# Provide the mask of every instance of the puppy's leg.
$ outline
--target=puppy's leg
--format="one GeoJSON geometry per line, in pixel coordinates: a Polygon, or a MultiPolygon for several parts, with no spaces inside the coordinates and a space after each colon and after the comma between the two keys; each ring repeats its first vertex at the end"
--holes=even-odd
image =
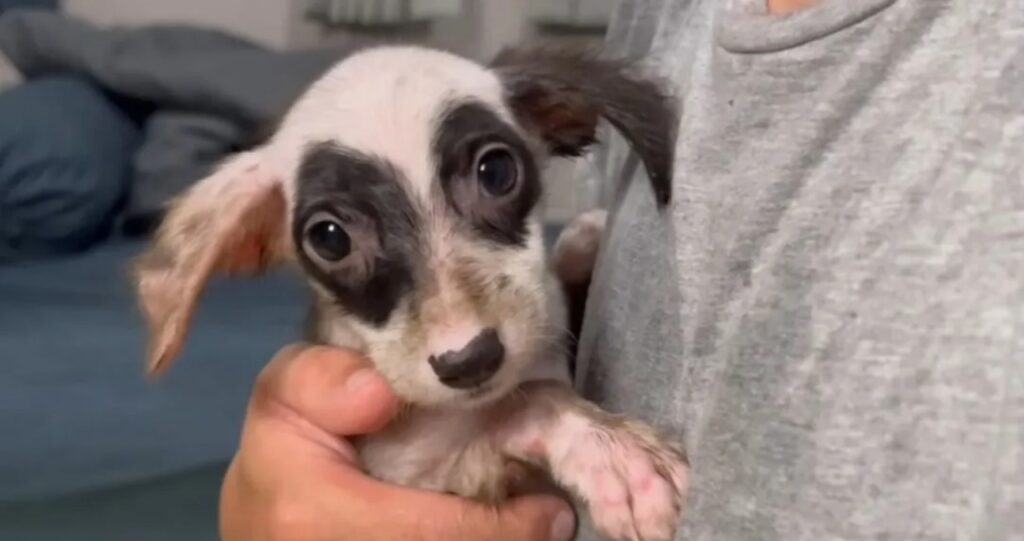
{"type": "Polygon", "coordinates": [[[607,213],[603,210],[592,210],[579,215],[570,222],[560,234],[554,246],[552,257],[552,267],[560,282],[567,286],[584,284],[590,282],[607,219],[607,213]]]}
{"type": "Polygon", "coordinates": [[[535,464],[548,470],[557,482],[587,503],[595,525],[606,534],[616,539],[644,541],[670,540],[674,533],[687,487],[687,466],[681,453],[657,437],[652,429],[644,424],[605,412],[577,395],[565,385],[552,382],[536,382],[527,384],[504,404],[499,429],[496,433],[498,447],[513,458],[535,464]]]}
{"type": "Polygon", "coordinates": [[[552,271],[562,286],[566,301],[570,341],[569,347],[571,373],[575,373],[576,348],[583,322],[586,306],[586,301],[608,214],[603,210],[592,210],[579,215],[570,222],[561,233],[555,244],[550,262],[552,271]]]}

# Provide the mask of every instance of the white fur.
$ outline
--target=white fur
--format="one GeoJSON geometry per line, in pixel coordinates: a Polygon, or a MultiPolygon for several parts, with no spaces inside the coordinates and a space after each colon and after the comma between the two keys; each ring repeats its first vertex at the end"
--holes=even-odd
{"type": "MultiPolygon", "coordinates": [[[[422,338],[411,336],[400,315],[381,330],[340,315],[330,321],[327,333],[335,345],[359,348],[374,358],[380,371],[391,381],[400,395],[417,404],[471,406],[501,397],[522,380],[524,371],[545,375],[559,372],[556,367],[565,363],[565,359],[542,355],[563,339],[559,331],[565,327],[564,308],[544,300],[560,294],[546,282],[541,228],[536,217],[532,217],[526,249],[489,249],[468,245],[454,230],[450,209],[437,207],[431,192],[437,181],[431,146],[438,120],[452,100],[470,99],[488,106],[511,125],[516,126],[503,98],[503,87],[495,74],[470,61],[441,51],[412,47],[383,47],[358,53],[329,70],[297,101],[268,145],[259,152],[281,175],[289,207],[294,204],[297,170],[304,151],[313,143],[327,141],[371,155],[386,158],[408,183],[407,190],[427,216],[429,260],[438,291],[423,310],[436,314],[437,321],[422,338]],[[507,360],[485,390],[472,395],[441,385],[427,361],[432,356],[458,349],[485,327],[496,327],[506,348],[507,360]],[[454,263],[453,255],[478,254],[482,268],[502,270],[516,281],[518,297],[501,304],[522,314],[497,313],[472,315],[458,309],[463,294],[447,280],[445,271],[454,263]],[[529,366],[542,357],[549,357],[556,368],[533,369],[529,366]]],[[[395,313],[402,314],[411,309],[403,304],[395,313]]]]}
{"type": "MultiPolygon", "coordinates": [[[[643,425],[606,414],[570,391],[564,340],[567,312],[560,284],[545,261],[541,226],[536,216],[530,218],[525,246],[493,246],[468,236],[456,227],[452,213],[433,193],[437,170],[431,146],[438,119],[450,102],[466,97],[489,107],[532,144],[540,167],[547,158],[531,135],[519,127],[504,100],[501,80],[489,69],[446,53],[409,47],[371,49],[348,58],[324,75],[295,105],[270,143],[227,166],[238,174],[220,173],[203,182],[180,204],[178,216],[187,218],[215,204],[231,205],[240,183],[252,180],[248,171],[258,171],[262,194],[268,182],[277,182],[290,210],[295,205],[300,159],[310,145],[327,141],[390,161],[407,181],[406,190],[425,217],[426,272],[417,286],[431,291],[415,309],[405,298],[382,327],[368,325],[329,302],[323,303],[318,323],[320,336],[332,344],[362,350],[411,410],[380,432],[356,441],[367,473],[400,484],[499,501],[506,490],[506,466],[511,459],[536,463],[589,505],[603,531],[621,539],[670,539],[685,487],[685,468],[679,455],[643,425]],[[485,327],[496,327],[507,354],[500,370],[479,389],[463,390],[442,385],[428,362],[429,357],[460,348],[485,327]],[[466,271],[485,278],[487,302],[469,302],[451,276],[466,271]],[[496,287],[498,276],[510,282],[507,287],[496,287]]],[[[596,252],[601,224],[592,221],[568,229],[588,238],[559,244],[596,252]]],[[[283,218],[282,252],[300,250],[289,242],[292,216],[283,218]]],[[[584,254],[578,260],[592,266],[594,258],[584,254]]],[[[314,283],[323,299],[330,294],[314,283]]]]}
{"type": "Polygon", "coordinates": [[[512,118],[503,100],[501,83],[495,75],[470,61],[444,52],[416,47],[382,47],[361,52],[340,63],[321,77],[291,109],[267,149],[268,156],[286,172],[295,171],[307,142],[329,140],[374,155],[386,157],[400,169],[411,182],[411,187],[424,201],[434,180],[434,165],[431,161],[430,145],[434,134],[432,127],[443,103],[451,99],[472,98],[485,103],[507,119],[512,118]]]}

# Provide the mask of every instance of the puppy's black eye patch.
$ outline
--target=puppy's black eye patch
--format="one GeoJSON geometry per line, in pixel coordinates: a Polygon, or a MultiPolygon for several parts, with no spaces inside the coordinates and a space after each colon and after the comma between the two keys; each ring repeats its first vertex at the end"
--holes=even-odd
{"type": "Polygon", "coordinates": [[[525,142],[515,129],[488,107],[480,103],[471,101],[452,104],[440,118],[433,145],[441,189],[448,204],[474,231],[484,238],[503,245],[523,246],[527,233],[527,219],[540,197],[541,187],[538,169],[533,156],[525,142]]]}
{"type": "Polygon", "coordinates": [[[412,290],[414,268],[418,259],[420,240],[420,218],[415,206],[403,186],[396,168],[386,161],[329,143],[320,143],[309,148],[300,162],[292,233],[300,263],[309,275],[332,294],[336,303],[351,314],[377,326],[385,324],[401,299],[412,290]]]}

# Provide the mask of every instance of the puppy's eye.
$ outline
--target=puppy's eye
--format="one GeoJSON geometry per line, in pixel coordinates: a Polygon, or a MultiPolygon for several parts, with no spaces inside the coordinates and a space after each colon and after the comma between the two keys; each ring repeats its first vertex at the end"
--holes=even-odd
{"type": "Polygon", "coordinates": [[[517,161],[508,148],[503,145],[489,145],[480,150],[477,154],[475,169],[477,180],[480,186],[486,194],[496,197],[508,194],[515,188],[519,177],[519,169],[517,161]]]}
{"type": "Polygon", "coordinates": [[[311,249],[320,258],[327,262],[336,262],[345,258],[351,252],[351,240],[342,223],[339,219],[329,215],[321,214],[314,217],[306,228],[305,235],[307,250],[311,249]]]}

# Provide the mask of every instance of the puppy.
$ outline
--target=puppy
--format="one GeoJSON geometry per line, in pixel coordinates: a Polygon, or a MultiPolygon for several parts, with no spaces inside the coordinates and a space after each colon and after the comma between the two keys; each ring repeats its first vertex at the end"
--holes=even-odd
{"type": "MultiPolygon", "coordinates": [[[[572,392],[565,333],[568,324],[565,292],[545,258],[538,210],[545,162],[552,156],[579,156],[594,142],[598,121],[604,117],[629,140],[647,168],[659,204],[669,201],[676,114],[666,93],[627,64],[579,54],[547,51],[505,51],[488,67],[442,52],[414,47],[381,47],[358,52],[331,69],[296,102],[273,137],[261,147],[233,158],[176,202],[136,269],[138,293],[152,333],[147,366],[152,373],[165,369],[182,344],[193,308],[206,280],[216,272],[253,272],[281,262],[298,265],[315,294],[311,331],[313,340],[364,352],[409,408],[385,430],[356,441],[364,470],[383,480],[497,503],[515,489],[512,464],[536,467],[587,505],[596,525],[612,539],[671,539],[685,491],[687,470],[680,454],[642,423],[604,412],[572,392]]],[[[567,287],[574,280],[573,267],[591,265],[601,225],[591,217],[570,230],[558,251],[567,287]]]]}

